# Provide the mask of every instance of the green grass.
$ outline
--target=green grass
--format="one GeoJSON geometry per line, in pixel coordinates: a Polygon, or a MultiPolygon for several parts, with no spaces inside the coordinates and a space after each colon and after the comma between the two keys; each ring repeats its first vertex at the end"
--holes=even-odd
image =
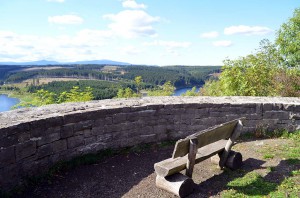
{"type": "MultiPolygon", "coordinates": [[[[238,178],[228,183],[227,186],[229,189],[222,192],[221,196],[225,198],[238,197],[251,197],[256,198],[269,197],[273,198],[286,197],[296,198],[299,196],[300,188],[299,177],[294,176],[294,177],[285,178],[279,186],[277,183],[267,181],[259,174],[254,172],[250,172],[243,177],[242,178],[238,178]]],[[[295,174],[298,175],[300,174],[295,174]]]]}
{"type": "Polygon", "coordinates": [[[265,159],[273,159],[274,158],[274,154],[268,154],[270,153],[266,154],[262,157],[265,159]]]}
{"type": "MultiPolygon", "coordinates": [[[[228,189],[221,192],[221,196],[225,198],[237,197],[246,198],[244,197],[262,198],[266,197],[275,198],[288,197],[292,198],[296,198],[300,197],[300,170],[294,170],[290,172],[290,176],[285,178],[277,183],[272,182],[268,181],[262,176],[258,173],[253,171],[241,177],[236,178],[227,184],[228,189]]],[[[274,138],[274,137],[288,139],[291,141],[286,145],[272,146],[268,146],[264,147],[259,150],[263,155],[263,158],[269,160],[267,159],[280,158],[286,160],[287,163],[291,165],[300,165],[300,131],[290,133],[286,131],[279,131],[279,130],[274,133],[268,133],[266,136],[274,138]]],[[[267,167],[268,173],[276,171],[276,167],[267,167]]],[[[244,138],[252,138],[248,133],[244,138]]]]}

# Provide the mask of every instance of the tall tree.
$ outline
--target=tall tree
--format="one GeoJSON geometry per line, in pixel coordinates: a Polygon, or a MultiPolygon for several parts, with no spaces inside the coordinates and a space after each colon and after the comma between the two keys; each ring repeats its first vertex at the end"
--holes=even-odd
{"type": "Polygon", "coordinates": [[[293,17],[290,18],[287,22],[282,24],[277,34],[276,44],[278,44],[280,53],[282,54],[285,64],[289,67],[300,67],[300,8],[299,8],[294,11],[293,17]]]}

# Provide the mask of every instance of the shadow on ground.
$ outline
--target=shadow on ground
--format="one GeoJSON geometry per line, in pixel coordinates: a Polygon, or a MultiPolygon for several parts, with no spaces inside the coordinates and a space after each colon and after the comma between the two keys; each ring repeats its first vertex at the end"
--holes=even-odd
{"type": "MultiPolygon", "coordinates": [[[[92,197],[108,197],[112,198],[123,197],[129,198],[136,197],[163,197],[167,198],[176,196],[155,187],[155,175],[153,167],[154,163],[169,158],[172,152],[173,146],[164,148],[152,148],[146,151],[140,152],[132,152],[128,154],[122,154],[112,157],[108,157],[97,164],[81,166],[72,170],[56,176],[50,183],[45,182],[17,197],[33,198],[36,197],[42,198],[49,197],[69,197],[76,198],[83,197],[87,198],[92,197]]],[[[200,163],[195,166],[193,178],[197,186],[194,192],[188,197],[192,198],[207,197],[211,196],[215,197],[219,197],[222,191],[228,189],[227,185],[229,182],[242,177],[255,170],[263,170],[267,169],[264,165],[266,161],[252,158],[243,153],[245,160],[241,169],[236,171],[225,170],[225,171],[217,169],[215,165],[212,165],[209,159],[200,163]]],[[[300,163],[299,159],[294,159],[294,166],[290,166],[291,161],[285,160],[280,161],[278,165],[272,168],[273,170],[264,176],[263,179],[275,183],[266,190],[259,191],[253,194],[253,191],[247,191],[247,189],[253,186],[260,186],[260,181],[255,179],[251,184],[243,186],[234,186],[230,187],[240,192],[242,192],[246,195],[268,195],[271,192],[276,190],[277,186],[289,175],[292,170],[300,169],[300,163]]]]}

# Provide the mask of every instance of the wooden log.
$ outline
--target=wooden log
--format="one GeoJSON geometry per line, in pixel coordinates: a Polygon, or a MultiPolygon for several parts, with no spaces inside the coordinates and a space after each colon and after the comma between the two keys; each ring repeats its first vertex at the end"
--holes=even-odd
{"type": "Polygon", "coordinates": [[[228,142],[227,142],[221,157],[220,160],[220,161],[219,165],[221,169],[223,168],[226,162],[230,151],[232,146],[233,146],[234,142],[239,136],[243,127],[242,121],[240,120],[238,120],[238,122],[232,134],[228,140],[228,142]]]}
{"type": "Polygon", "coordinates": [[[156,181],[156,185],[157,187],[167,191],[176,195],[180,197],[185,197],[193,192],[194,188],[195,188],[195,184],[192,179],[182,174],[178,173],[175,174],[167,177],[162,177],[158,175],[157,174],[156,181]]]}
{"type": "Polygon", "coordinates": [[[195,160],[197,152],[197,148],[198,140],[196,139],[191,139],[190,142],[190,146],[189,151],[188,158],[186,166],[186,175],[191,178],[192,178],[193,171],[195,163],[195,160]]]}
{"type": "MultiPolygon", "coordinates": [[[[230,151],[226,162],[224,166],[232,170],[236,170],[240,168],[241,167],[243,162],[242,159],[242,154],[238,152],[232,151],[230,151]]],[[[219,165],[220,161],[220,153],[211,157],[211,162],[214,164],[219,165]]]]}
{"type": "MultiPolygon", "coordinates": [[[[154,168],[156,173],[161,176],[164,177],[177,173],[185,169],[187,163],[186,163],[188,159],[187,155],[183,157],[174,158],[176,159],[170,158],[154,164],[154,168]]],[[[198,163],[216,154],[222,150],[223,150],[226,144],[227,140],[219,140],[219,141],[198,149],[196,154],[195,163],[198,163]]]]}
{"type": "Polygon", "coordinates": [[[235,170],[239,169],[242,165],[243,164],[242,155],[241,153],[232,151],[229,155],[225,165],[226,167],[232,169],[230,170],[235,170]]]}

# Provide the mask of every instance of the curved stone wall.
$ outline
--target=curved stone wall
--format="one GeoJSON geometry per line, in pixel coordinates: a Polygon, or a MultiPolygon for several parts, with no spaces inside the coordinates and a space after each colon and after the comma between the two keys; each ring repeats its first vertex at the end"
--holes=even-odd
{"type": "Polygon", "coordinates": [[[166,140],[175,140],[215,125],[241,117],[246,117],[243,132],[253,132],[258,128],[263,128],[269,130],[280,129],[284,128],[292,131],[300,128],[300,98],[266,98],[244,97],[154,97],[150,98],[94,101],[83,103],[72,103],[25,109],[20,109],[0,114],[0,188],[7,189],[21,182],[24,177],[40,174],[60,160],[68,160],[76,156],[109,148],[116,148],[166,140]]]}

